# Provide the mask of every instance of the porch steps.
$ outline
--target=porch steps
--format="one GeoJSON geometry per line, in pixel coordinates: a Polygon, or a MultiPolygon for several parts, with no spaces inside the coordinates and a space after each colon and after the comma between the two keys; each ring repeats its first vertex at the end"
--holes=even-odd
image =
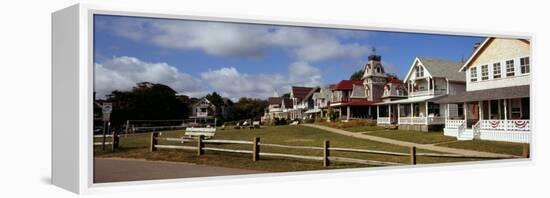
{"type": "Polygon", "coordinates": [[[474,139],[473,132],[471,129],[468,129],[461,133],[462,134],[457,135],[457,140],[472,140],[474,139]]]}

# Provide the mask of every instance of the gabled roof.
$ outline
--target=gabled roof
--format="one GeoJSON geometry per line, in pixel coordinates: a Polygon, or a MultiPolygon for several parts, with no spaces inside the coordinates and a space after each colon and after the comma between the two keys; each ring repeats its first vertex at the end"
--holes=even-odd
{"type": "Polygon", "coordinates": [[[203,102],[201,101],[206,101],[209,105],[214,106],[206,97],[204,97],[198,100],[198,101],[193,104],[193,106],[196,106],[201,104],[203,102]]]}
{"type": "Polygon", "coordinates": [[[465,75],[458,71],[462,65],[461,63],[457,62],[428,57],[417,57],[414,61],[405,78],[405,79],[409,79],[412,74],[414,70],[413,69],[417,62],[418,61],[427,71],[432,77],[438,77],[445,78],[450,81],[456,81],[465,82],[465,75]]]}
{"type": "Polygon", "coordinates": [[[312,94],[319,92],[320,88],[319,87],[315,87],[313,88],[312,88],[308,94],[304,97],[304,99],[308,99],[314,95],[312,94]]]}
{"type": "Polygon", "coordinates": [[[275,104],[279,104],[279,106],[282,102],[282,98],[280,97],[269,97],[268,99],[268,103],[271,105],[275,104]]]}
{"type": "Polygon", "coordinates": [[[353,85],[362,85],[363,83],[363,81],[361,80],[342,80],[333,87],[332,90],[351,90],[353,89],[353,85]]]}
{"type": "Polygon", "coordinates": [[[314,88],[310,87],[302,87],[292,86],[291,89],[292,93],[294,98],[299,98],[297,99],[303,100],[309,93],[314,88]]]}
{"type": "MultiPolygon", "coordinates": [[[[469,58],[462,66],[462,67],[458,70],[462,72],[466,70],[472,61],[474,61],[487,47],[495,38],[496,37],[488,37],[482,42],[480,46],[476,48],[476,49],[469,58]]],[[[517,39],[529,44],[530,44],[530,41],[525,39],[517,39]]]]}

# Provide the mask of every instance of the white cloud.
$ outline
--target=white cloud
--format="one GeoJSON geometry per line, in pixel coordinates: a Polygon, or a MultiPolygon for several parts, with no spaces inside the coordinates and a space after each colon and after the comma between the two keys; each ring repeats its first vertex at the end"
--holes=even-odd
{"type": "Polygon", "coordinates": [[[291,86],[317,86],[321,85],[321,72],[316,68],[304,62],[296,62],[289,65],[289,74],[285,76],[280,74],[252,74],[240,73],[235,67],[226,67],[216,70],[210,70],[201,74],[201,79],[211,86],[215,90],[223,95],[233,99],[237,99],[241,97],[247,97],[266,98],[271,96],[275,93],[281,94],[289,92],[291,86]]]}
{"type": "Polygon", "coordinates": [[[320,86],[322,77],[321,71],[317,68],[303,61],[291,63],[288,67],[288,74],[285,75],[276,73],[272,74],[253,74],[241,73],[234,67],[226,67],[215,70],[208,70],[195,77],[189,74],[180,71],[175,67],[163,62],[147,62],[134,57],[123,56],[119,57],[114,57],[95,64],[95,89],[98,98],[102,98],[114,90],[126,91],[131,89],[137,83],[146,81],[149,82],[165,84],[179,93],[195,97],[201,97],[210,92],[215,91],[226,97],[233,99],[237,99],[243,97],[266,98],[272,96],[275,92],[281,94],[289,92],[291,86],[320,86]]]}
{"type": "Polygon", "coordinates": [[[169,86],[176,91],[193,96],[201,95],[205,93],[201,83],[190,75],[186,73],[180,72],[177,68],[166,63],[158,63],[146,62],[133,57],[121,56],[123,57],[114,57],[103,62],[99,63],[95,63],[95,90],[97,93],[97,97],[102,98],[114,90],[126,91],[129,90],[136,85],[136,83],[145,81],[155,83],[161,83],[169,86]]]}
{"type": "Polygon", "coordinates": [[[113,29],[114,33],[122,37],[135,40],[148,42],[161,47],[188,50],[201,50],[207,54],[219,56],[260,56],[267,50],[271,48],[281,48],[288,49],[291,56],[301,61],[315,61],[344,58],[359,58],[369,53],[369,47],[363,44],[341,42],[342,38],[350,38],[357,35],[355,31],[316,29],[306,28],[228,23],[212,22],[182,21],[136,18],[121,18],[109,24],[102,23],[101,27],[113,29]]]}

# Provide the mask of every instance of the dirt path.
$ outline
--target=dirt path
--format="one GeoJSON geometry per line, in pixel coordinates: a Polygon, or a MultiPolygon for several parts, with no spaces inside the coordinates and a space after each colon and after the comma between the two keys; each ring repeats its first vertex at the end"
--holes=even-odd
{"type": "Polygon", "coordinates": [[[131,181],[149,180],[158,179],[168,179],[183,178],[198,177],[215,176],[236,175],[262,173],[264,173],[260,171],[239,169],[219,167],[180,162],[150,161],[139,159],[106,158],[94,158],[95,173],[94,177],[96,183],[112,182],[131,181]]]}
{"type": "Polygon", "coordinates": [[[312,124],[303,124],[301,125],[316,128],[335,133],[352,137],[370,140],[380,142],[402,146],[409,147],[414,146],[420,149],[430,150],[435,151],[449,153],[464,155],[482,157],[501,157],[503,158],[518,157],[513,155],[501,154],[469,150],[452,148],[439,146],[428,144],[421,144],[403,141],[386,138],[369,135],[360,133],[356,133],[334,128],[312,124]]]}

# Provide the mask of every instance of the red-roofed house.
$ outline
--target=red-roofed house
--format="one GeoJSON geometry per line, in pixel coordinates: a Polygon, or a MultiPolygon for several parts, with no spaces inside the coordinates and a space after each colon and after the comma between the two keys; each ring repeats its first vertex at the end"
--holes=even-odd
{"type": "Polygon", "coordinates": [[[361,80],[343,80],[331,87],[332,95],[330,102],[329,107],[336,111],[339,119],[343,119],[347,120],[356,118],[365,119],[372,119],[376,118],[376,109],[374,104],[380,102],[383,94],[383,88],[387,81],[387,77],[384,72],[384,69],[381,63],[381,57],[376,55],[372,55],[368,57],[369,61],[363,68],[364,73],[361,80]]]}

